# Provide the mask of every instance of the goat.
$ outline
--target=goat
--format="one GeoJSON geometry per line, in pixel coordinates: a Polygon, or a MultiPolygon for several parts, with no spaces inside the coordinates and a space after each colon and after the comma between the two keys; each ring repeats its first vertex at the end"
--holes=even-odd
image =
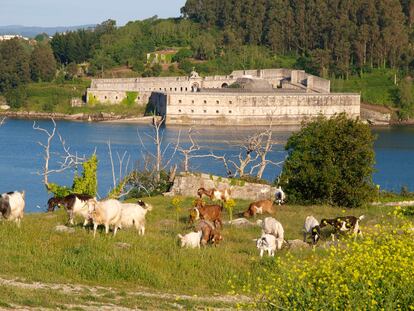
{"type": "MultiPolygon", "coordinates": [[[[359,217],[351,216],[343,216],[332,219],[322,219],[321,221],[320,228],[322,228],[329,224],[330,225],[334,228],[335,234],[342,232],[350,231],[351,232],[355,235],[355,239],[358,235],[362,236],[362,232],[359,227],[359,221],[364,219],[365,218],[364,214],[359,217]]],[[[334,240],[334,233],[332,237],[334,240]]]]}
{"type": "Polygon", "coordinates": [[[231,194],[231,190],[230,189],[218,190],[214,188],[207,190],[204,188],[199,188],[197,192],[198,197],[199,196],[200,200],[204,194],[205,196],[209,197],[212,200],[220,200],[224,202],[227,202],[230,198],[231,194]]]}
{"type": "Polygon", "coordinates": [[[202,236],[202,232],[201,230],[196,232],[191,232],[183,236],[180,234],[178,234],[178,238],[180,238],[181,242],[181,247],[194,248],[200,248],[200,243],[202,236]]]}
{"type": "Polygon", "coordinates": [[[0,199],[0,211],[4,219],[11,221],[15,221],[20,228],[21,221],[24,215],[25,201],[25,191],[19,192],[15,191],[1,194],[0,199]]]}
{"type": "Polygon", "coordinates": [[[277,244],[277,249],[281,249],[284,241],[284,231],[283,227],[280,222],[279,222],[275,219],[271,217],[266,217],[261,224],[262,226],[262,235],[266,234],[270,234],[275,236],[277,244]]]}
{"type": "Polygon", "coordinates": [[[103,201],[98,202],[94,199],[87,200],[88,212],[88,216],[92,219],[94,232],[93,234],[94,238],[95,238],[98,225],[104,225],[106,234],[110,233],[109,232],[109,226],[112,225],[114,226],[114,236],[115,236],[119,227],[121,227],[122,213],[122,204],[118,200],[110,199],[103,201]]]}
{"type": "Polygon", "coordinates": [[[134,226],[138,231],[140,235],[145,235],[145,217],[147,212],[153,209],[152,205],[146,203],[141,200],[138,200],[137,204],[129,203],[122,203],[121,227],[122,229],[123,227],[128,228],[134,226]]]}
{"type": "Polygon", "coordinates": [[[274,203],[270,200],[259,200],[261,201],[254,202],[250,204],[248,210],[242,214],[246,218],[254,216],[257,214],[261,214],[265,213],[274,214],[275,212],[273,204],[274,203]]]}
{"type": "Polygon", "coordinates": [[[197,199],[195,203],[195,205],[190,211],[190,217],[189,222],[192,223],[199,219],[203,219],[211,221],[216,225],[218,224],[222,225],[221,215],[223,207],[219,205],[206,205],[201,199],[197,199]]]}
{"type": "Polygon", "coordinates": [[[307,234],[311,234],[313,244],[315,245],[320,238],[320,227],[319,223],[314,216],[307,216],[305,220],[304,227],[304,237],[303,241],[306,242],[306,240],[307,234]]]}
{"type": "Polygon", "coordinates": [[[83,226],[85,226],[89,223],[87,202],[91,199],[95,199],[92,196],[84,194],[70,194],[62,198],[53,197],[48,200],[48,212],[53,212],[56,206],[60,206],[64,207],[68,214],[69,219],[68,220],[71,225],[74,225],[74,216],[78,215],[82,217],[84,220],[83,226]]]}
{"type": "Polygon", "coordinates": [[[260,257],[263,257],[263,252],[267,251],[269,256],[274,257],[275,252],[278,247],[277,244],[277,240],[275,236],[271,234],[263,234],[260,238],[256,240],[256,246],[260,251],[260,257]]]}
{"type": "Polygon", "coordinates": [[[284,204],[284,202],[286,198],[286,196],[284,192],[281,187],[280,185],[276,190],[275,195],[275,202],[279,205],[284,204]]]}
{"type": "Polygon", "coordinates": [[[198,223],[196,227],[196,231],[202,231],[201,243],[204,247],[206,244],[211,243],[216,246],[223,239],[221,235],[219,230],[214,226],[214,224],[209,221],[205,220],[203,220],[198,223]]]}

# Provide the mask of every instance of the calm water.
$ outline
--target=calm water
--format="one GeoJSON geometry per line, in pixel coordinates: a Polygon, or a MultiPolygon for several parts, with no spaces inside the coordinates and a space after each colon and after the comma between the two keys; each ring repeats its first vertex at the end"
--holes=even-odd
{"type": "MultiPolygon", "coordinates": [[[[118,173],[118,153],[121,158],[126,151],[125,165],[130,157],[128,169],[144,165],[143,148],[140,139],[149,152],[153,152],[149,136],[152,130],[149,126],[141,125],[116,124],[79,123],[62,121],[57,123],[57,128],[73,153],[80,155],[90,155],[96,150],[99,160],[98,178],[99,182],[99,195],[103,198],[112,186],[112,174],[107,142],[111,141],[113,158],[118,173]]],[[[44,211],[48,196],[42,183],[42,177],[38,174],[44,164],[43,157],[43,149],[37,142],[45,142],[47,138],[43,133],[33,130],[33,122],[25,120],[9,120],[0,129],[0,192],[5,192],[13,190],[26,190],[27,196],[27,212],[39,212],[44,211]]],[[[399,190],[404,184],[414,191],[414,127],[394,127],[374,130],[378,137],[375,147],[377,158],[377,170],[373,180],[384,189],[399,190]]],[[[203,147],[203,153],[213,152],[218,155],[234,156],[239,153],[238,143],[245,137],[254,132],[256,129],[230,128],[217,129],[213,128],[196,129],[195,136],[199,145],[203,147]]],[[[224,169],[222,164],[212,159],[195,159],[190,162],[193,170],[223,175],[224,169]]],[[[166,127],[163,137],[164,146],[173,146],[179,136],[181,144],[188,145],[187,129],[180,129],[176,127],[166,127]]],[[[270,158],[275,161],[282,161],[286,155],[282,147],[294,129],[285,128],[275,132],[274,138],[280,143],[275,148],[270,158]]],[[[74,171],[67,171],[62,174],[51,175],[50,181],[70,186],[73,178],[74,171]]],[[[56,167],[61,150],[59,141],[56,137],[53,144],[52,167],[56,167]]],[[[279,175],[281,168],[277,167],[269,167],[265,173],[265,178],[272,180],[279,175]]],[[[51,129],[52,125],[50,121],[38,121],[38,125],[44,128],[51,129]]],[[[165,153],[165,158],[170,158],[173,148],[168,148],[165,153]]],[[[180,163],[180,154],[177,152],[175,159],[180,163]]]]}

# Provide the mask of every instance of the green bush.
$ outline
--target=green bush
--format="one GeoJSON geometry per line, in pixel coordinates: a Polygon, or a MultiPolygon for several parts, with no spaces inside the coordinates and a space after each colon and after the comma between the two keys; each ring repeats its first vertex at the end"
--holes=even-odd
{"type": "Polygon", "coordinates": [[[281,184],[286,190],[290,201],[308,204],[321,203],[349,207],[358,207],[370,201],[375,196],[375,190],[372,181],[373,166],[375,161],[373,147],[374,138],[369,127],[358,120],[348,119],[344,113],[329,119],[321,116],[309,123],[302,125],[302,129],[290,137],[285,148],[289,151],[281,176],[281,184]]]}
{"type": "Polygon", "coordinates": [[[122,104],[127,106],[130,107],[136,104],[136,98],[137,100],[139,93],[137,92],[130,91],[126,92],[126,97],[122,100],[122,104]]]}
{"type": "Polygon", "coordinates": [[[167,192],[170,188],[172,184],[169,179],[169,174],[165,171],[160,171],[160,179],[158,180],[155,172],[149,171],[135,171],[129,175],[129,179],[125,187],[132,188],[127,198],[138,198],[158,195],[167,192]]]}

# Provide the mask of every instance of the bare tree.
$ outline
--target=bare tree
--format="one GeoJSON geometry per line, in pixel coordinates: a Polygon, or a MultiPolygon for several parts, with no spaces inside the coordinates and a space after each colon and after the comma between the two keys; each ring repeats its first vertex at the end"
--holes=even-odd
{"type": "Polygon", "coordinates": [[[109,140],[107,143],[108,148],[108,152],[111,164],[112,177],[113,181],[113,188],[109,191],[110,193],[116,191],[117,198],[123,197],[128,194],[131,190],[124,192],[125,187],[131,177],[131,174],[127,172],[129,172],[129,166],[131,157],[126,150],[121,156],[117,151],[118,165],[118,176],[116,176],[115,164],[113,159],[111,142],[109,140]],[[126,162],[124,166],[125,159],[126,162]]]}
{"type": "Polygon", "coordinates": [[[4,118],[0,119],[0,127],[3,125],[6,119],[6,117],[2,117],[4,118]]]}
{"type": "Polygon", "coordinates": [[[145,145],[141,136],[138,131],[138,135],[142,147],[141,151],[145,160],[148,164],[148,155],[153,161],[153,170],[156,174],[156,180],[159,181],[160,177],[161,171],[169,168],[177,152],[180,142],[180,138],[181,132],[179,132],[176,143],[172,148],[171,143],[169,143],[163,148],[164,140],[164,136],[161,128],[165,120],[164,116],[160,120],[156,120],[154,117],[154,121],[152,125],[153,135],[145,134],[145,135],[152,143],[155,147],[155,153],[148,150],[145,145]],[[169,159],[166,159],[166,154],[169,149],[173,148],[173,151],[169,159]]]}
{"type": "Polygon", "coordinates": [[[70,148],[66,146],[65,142],[61,135],[57,131],[57,126],[55,120],[51,119],[53,126],[52,130],[48,130],[37,125],[35,121],[33,124],[33,129],[41,132],[46,134],[47,138],[46,143],[38,142],[38,143],[44,150],[44,165],[43,170],[44,171],[37,173],[43,177],[43,182],[45,186],[48,191],[50,190],[49,175],[56,173],[60,173],[73,168],[81,164],[86,161],[86,156],[80,157],[76,154],[71,153],[70,148]],[[57,161],[58,167],[55,169],[50,169],[51,155],[51,145],[57,133],[64,153],[60,155],[60,161],[57,161]]]}
{"type": "Polygon", "coordinates": [[[189,163],[190,159],[198,156],[193,156],[192,153],[199,151],[201,148],[195,140],[193,136],[193,130],[191,127],[188,131],[188,137],[190,141],[191,145],[186,149],[183,148],[185,147],[180,147],[180,146],[176,149],[183,154],[183,160],[184,172],[188,172],[189,170],[189,163]]]}

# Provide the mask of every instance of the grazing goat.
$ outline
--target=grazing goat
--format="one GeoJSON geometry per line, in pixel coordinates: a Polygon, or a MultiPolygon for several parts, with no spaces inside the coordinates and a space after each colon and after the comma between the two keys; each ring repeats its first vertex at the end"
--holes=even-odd
{"type": "Polygon", "coordinates": [[[277,240],[275,236],[271,234],[263,234],[258,240],[257,238],[256,245],[257,247],[260,251],[260,257],[263,257],[264,252],[267,251],[269,256],[274,257],[275,252],[278,247],[277,246],[277,240]]]}
{"type": "Polygon", "coordinates": [[[304,227],[304,237],[303,241],[306,242],[307,234],[311,234],[313,244],[316,244],[317,242],[320,238],[320,227],[319,223],[314,216],[307,216],[305,220],[304,227]]]}
{"type": "Polygon", "coordinates": [[[89,222],[88,212],[88,208],[87,204],[88,200],[94,199],[92,196],[83,194],[70,194],[62,198],[53,197],[48,200],[48,212],[53,212],[56,206],[63,206],[68,214],[70,224],[74,226],[74,218],[76,215],[81,216],[84,220],[83,226],[86,226],[89,222]]]}
{"type": "Polygon", "coordinates": [[[0,211],[4,219],[11,221],[15,221],[20,228],[21,221],[24,215],[25,201],[25,192],[23,191],[21,192],[15,191],[1,194],[0,199],[0,211]]]}
{"type": "Polygon", "coordinates": [[[210,243],[216,246],[223,239],[221,235],[219,230],[214,226],[214,224],[209,221],[205,220],[203,220],[198,223],[196,227],[196,231],[201,231],[202,233],[201,243],[204,247],[205,246],[209,243],[210,243]]]}
{"type": "Polygon", "coordinates": [[[193,224],[196,220],[201,219],[208,220],[212,222],[217,226],[219,223],[221,228],[222,224],[221,215],[223,207],[219,205],[206,205],[201,199],[197,199],[195,203],[195,207],[190,210],[190,217],[189,222],[193,224]]]}
{"type": "Polygon", "coordinates": [[[147,212],[153,209],[152,205],[146,203],[141,200],[137,200],[139,201],[135,204],[131,203],[122,203],[121,227],[122,228],[128,228],[134,226],[138,231],[140,235],[145,235],[145,217],[147,212]]]}
{"type": "Polygon", "coordinates": [[[194,248],[200,248],[200,243],[202,236],[202,232],[201,230],[196,232],[191,232],[183,236],[180,234],[178,234],[179,239],[180,237],[181,243],[181,247],[194,248]]]}
{"type": "Polygon", "coordinates": [[[276,190],[275,195],[275,202],[279,205],[284,204],[286,197],[286,196],[284,192],[281,187],[280,185],[276,190]]]}
{"type": "Polygon", "coordinates": [[[275,219],[271,217],[266,217],[261,224],[262,226],[262,235],[266,234],[270,234],[275,236],[277,244],[277,249],[281,249],[284,241],[284,231],[283,227],[280,222],[279,222],[275,219]]]}
{"type": "Polygon", "coordinates": [[[270,200],[259,200],[261,201],[254,202],[250,204],[248,210],[242,214],[246,218],[254,216],[257,214],[261,214],[265,213],[274,214],[275,212],[273,204],[274,203],[270,200]]]}
{"type": "MultiPolygon", "coordinates": [[[[332,219],[322,219],[321,221],[320,228],[322,228],[329,224],[330,225],[334,228],[335,234],[337,234],[340,232],[344,232],[349,231],[349,232],[354,234],[356,239],[357,235],[363,236],[362,235],[362,233],[359,227],[359,221],[364,219],[365,218],[364,214],[359,217],[351,216],[343,216],[332,219]]],[[[334,235],[332,237],[334,240],[334,235]]]]}
{"type": "Polygon", "coordinates": [[[230,199],[231,194],[231,190],[230,189],[218,190],[214,188],[207,190],[204,188],[199,188],[197,192],[197,194],[199,197],[201,199],[203,195],[204,195],[208,197],[212,200],[220,200],[226,202],[230,199]]]}
{"type": "Polygon", "coordinates": [[[119,227],[121,227],[122,213],[122,204],[117,200],[111,199],[99,202],[94,199],[87,200],[88,210],[88,216],[92,219],[94,232],[93,235],[95,238],[98,225],[104,225],[106,234],[110,233],[109,232],[109,226],[113,224],[114,230],[114,236],[115,236],[119,227]]]}

